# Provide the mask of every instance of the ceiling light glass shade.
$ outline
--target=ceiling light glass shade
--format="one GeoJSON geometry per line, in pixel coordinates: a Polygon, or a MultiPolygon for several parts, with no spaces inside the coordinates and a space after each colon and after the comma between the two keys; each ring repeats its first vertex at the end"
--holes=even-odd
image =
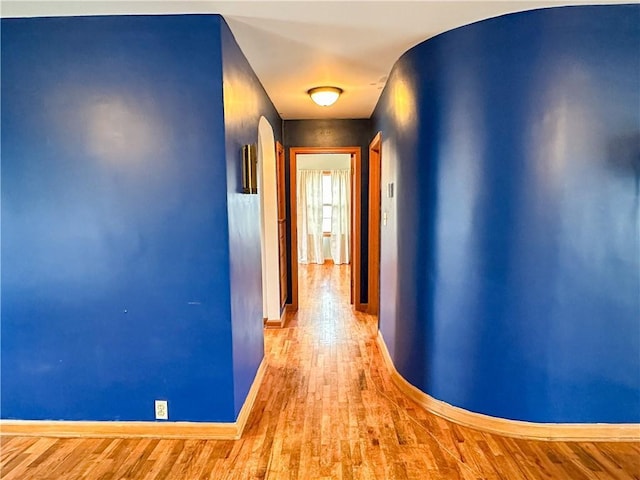
{"type": "Polygon", "coordinates": [[[307,92],[315,103],[321,106],[329,106],[336,102],[343,90],[337,87],[317,87],[311,89],[307,92]]]}

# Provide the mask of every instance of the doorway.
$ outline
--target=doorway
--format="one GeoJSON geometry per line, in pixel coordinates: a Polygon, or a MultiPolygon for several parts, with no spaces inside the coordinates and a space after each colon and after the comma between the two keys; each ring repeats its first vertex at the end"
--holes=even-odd
{"type": "Polygon", "coordinates": [[[305,162],[305,157],[298,158],[299,156],[323,154],[321,155],[337,154],[348,155],[350,162],[350,224],[349,228],[350,272],[350,302],[355,305],[356,309],[362,309],[360,301],[360,262],[361,184],[361,147],[291,147],[290,152],[290,180],[289,185],[291,212],[291,290],[291,310],[297,310],[298,304],[298,205],[297,197],[298,187],[297,173],[299,161],[305,162]]]}

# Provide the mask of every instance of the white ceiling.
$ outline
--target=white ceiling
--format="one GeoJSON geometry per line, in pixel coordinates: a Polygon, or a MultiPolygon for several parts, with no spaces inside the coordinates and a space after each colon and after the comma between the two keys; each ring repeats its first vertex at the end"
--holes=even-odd
{"type": "Polygon", "coordinates": [[[283,119],[340,118],[369,118],[394,62],[412,46],[445,31],[480,20],[512,12],[551,6],[602,3],[626,3],[617,1],[552,0],[540,1],[534,0],[486,1],[480,0],[418,1],[247,1],[243,0],[229,1],[129,1],[121,0],[99,1],[62,1],[0,0],[0,14],[5,17],[136,14],[218,13],[224,16],[240,46],[283,119]],[[322,85],[333,85],[344,89],[344,94],[333,107],[317,107],[306,94],[307,89],[322,85]]]}

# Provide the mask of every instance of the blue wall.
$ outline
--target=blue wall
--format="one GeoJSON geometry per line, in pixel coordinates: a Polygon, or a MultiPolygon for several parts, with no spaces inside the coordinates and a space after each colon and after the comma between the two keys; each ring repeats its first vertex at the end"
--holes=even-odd
{"type": "Polygon", "coordinates": [[[241,151],[243,144],[258,144],[258,126],[261,115],[265,117],[273,127],[275,140],[282,141],[282,121],[252,69],[237,44],[226,23],[222,20],[221,29],[223,71],[225,138],[226,148],[228,217],[231,267],[231,299],[233,346],[235,413],[239,413],[264,354],[263,325],[259,196],[241,194],[241,151]]]}
{"type": "MultiPolygon", "coordinates": [[[[235,192],[237,158],[235,129],[225,136],[223,93],[223,51],[226,78],[238,60],[228,53],[236,48],[219,16],[129,17],[2,19],[2,418],[89,420],[153,420],[153,399],[168,399],[170,421],[234,421],[263,350],[255,327],[245,335],[244,322],[261,322],[259,291],[255,291],[260,269],[255,227],[251,232],[253,268],[238,265],[239,256],[231,245],[242,233],[232,217],[245,207],[235,192]],[[238,308],[237,293],[246,273],[251,279],[251,305],[238,308]],[[232,347],[249,347],[247,365],[239,365],[232,347]]],[[[256,204],[246,206],[255,218],[256,204]]],[[[257,119],[248,128],[257,133],[257,119]]]]}
{"type": "Polygon", "coordinates": [[[382,230],[380,327],[399,372],[417,387],[436,398],[469,410],[504,418],[542,422],[640,422],[640,238],[639,233],[640,148],[640,6],[575,7],[533,11],[496,18],[447,32],[408,51],[396,64],[373,117],[383,137],[383,187],[393,181],[396,195],[382,200],[390,220],[382,230]]]}

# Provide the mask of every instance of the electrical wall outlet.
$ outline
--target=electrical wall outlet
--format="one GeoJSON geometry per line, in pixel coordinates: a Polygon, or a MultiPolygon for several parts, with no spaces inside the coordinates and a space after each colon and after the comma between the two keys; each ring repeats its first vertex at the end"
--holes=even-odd
{"type": "Polygon", "coordinates": [[[159,420],[168,420],[168,404],[167,400],[155,400],[155,418],[159,420]]]}

